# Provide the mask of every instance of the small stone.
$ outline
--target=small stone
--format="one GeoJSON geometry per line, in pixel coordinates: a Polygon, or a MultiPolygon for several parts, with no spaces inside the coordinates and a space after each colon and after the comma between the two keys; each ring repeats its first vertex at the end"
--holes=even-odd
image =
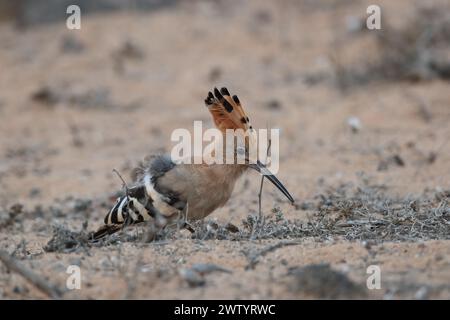
{"type": "Polygon", "coordinates": [[[194,270],[187,268],[183,268],[178,270],[180,277],[190,285],[188,286],[194,287],[203,286],[205,283],[205,279],[199,273],[194,271],[194,270]]]}
{"type": "Polygon", "coordinates": [[[424,286],[423,286],[416,292],[414,297],[418,300],[422,300],[427,299],[428,295],[428,288],[424,286]]]}
{"type": "Polygon", "coordinates": [[[357,133],[358,132],[362,129],[362,125],[360,119],[354,116],[352,116],[348,118],[347,121],[348,126],[350,127],[353,133],[357,133]]]}
{"type": "Polygon", "coordinates": [[[273,99],[267,102],[267,108],[273,110],[278,110],[282,108],[281,102],[275,99],[273,99]]]}
{"type": "Polygon", "coordinates": [[[193,265],[192,266],[192,270],[193,270],[201,274],[202,275],[214,272],[218,272],[231,273],[231,271],[227,269],[217,265],[209,263],[198,263],[193,265]]]}

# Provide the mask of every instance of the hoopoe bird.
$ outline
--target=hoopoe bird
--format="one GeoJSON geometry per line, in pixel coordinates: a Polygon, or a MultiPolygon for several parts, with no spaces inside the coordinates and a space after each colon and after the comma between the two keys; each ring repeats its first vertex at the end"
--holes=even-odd
{"type": "MultiPolygon", "coordinates": [[[[96,240],[120,230],[126,226],[152,220],[159,228],[181,223],[183,227],[189,227],[188,221],[203,219],[218,208],[224,206],[229,199],[231,195],[237,180],[248,168],[253,169],[262,174],[270,181],[293,203],[294,199],[280,181],[257,159],[250,159],[247,143],[245,148],[245,164],[222,164],[216,163],[208,164],[203,161],[198,164],[194,161],[189,164],[173,160],[169,155],[158,155],[147,157],[139,167],[133,170],[132,176],[134,183],[126,191],[125,195],[118,198],[116,203],[104,219],[104,225],[92,234],[92,239],[96,240]]],[[[240,129],[245,132],[254,130],[237,96],[231,96],[227,88],[215,89],[205,98],[205,103],[212,116],[215,125],[225,137],[226,130],[231,129],[236,132],[240,129]]],[[[232,151],[235,157],[239,151],[234,146],[232,151]]]]}

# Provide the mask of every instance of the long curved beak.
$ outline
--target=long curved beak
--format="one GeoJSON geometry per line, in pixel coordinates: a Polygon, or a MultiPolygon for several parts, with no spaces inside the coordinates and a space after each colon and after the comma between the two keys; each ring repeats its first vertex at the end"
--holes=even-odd
{"type": "Polygon", "coordinates": [[[257,171],[261,174],[263,175],[272,183],[288,198],[291,203],[295,203],[293,198],[288,191],[275,175],[272,174],[267,168],[267,167],[258,160],[256,164],[249,164],[248,166],[253,169],[257,171]]]}

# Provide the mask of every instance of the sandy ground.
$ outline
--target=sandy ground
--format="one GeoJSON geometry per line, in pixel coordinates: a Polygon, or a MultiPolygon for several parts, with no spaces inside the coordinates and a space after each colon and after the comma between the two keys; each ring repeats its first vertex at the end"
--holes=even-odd
{"type": "MultiPolygon", "coordinates": [[[[81,31],[68,31],[63,21],[19,31],[4,22],[0,28],[0,245],[22,263],[59,287],[65,288],[68,265],[80,265],[82,274],[82,289],[64,292],[64,298],[87,299],[149,298],[230,299],[367,298],[450,299],[450,211],[447,200],[450,194],[450,107],[449,82],[440,78],[421,81],[376,81],[343,90],[338,88],[332,56],[338,55],[346,64],[362,64],[367,56],[376,55],[371,32],[356,35],[349,32],[348,17],[364,17],[368,2],[333,1],[316,4],[308,1],[252,2],[230,1],[207,3],[195,1],[147,14],[124,12],[83,16],[81,31]],[[191,128],[195,119],[213,125],[202,101],[213,86],[226,86],[240,97],[255,127],[281,128],[279,177],[297,201],[293,207],[269,184],[264,185],[263,213],[272,220],[278,213],[283,228],[298,224],[299,232],[289,230],[279,236],[245,237],[246,221],[258,211],[257,196],[260,180],[256,174],[250,173],[240,180],[229,203],[212,214],[206,223],[224,226],[230,222],[240,230],[240,237],[196,236],[182,231],[155,243],[143,243],[127,239],[93,247],[81,245],[54,252],[43,250],[53,235],[54,225],[81,233],[83,222],[88,221],[87,230],[97,229],[122,185],[112,171],[116,167],[126,178],[133,167],[147,154],[171,150],[170,133],[177,128],[191,128]],[[367,237],[355,227],[356,236],[337,232],[314,233],[311,229],[323,220],[321,199],[346,184],[352,195],[367,184],[384,187],[380,195],[398,204],[419,201],[427,214],[438,217],[439,232],[428,231],[420,223],[411,225],[411,236],[391,233],[385,238],[367,237]],[[381,270],[381,290],[368,290],[366,268],[376,264],[381,270]],[[192,275],[191,267],[210,263],[228,270],[192,275]],[[361,129],[354,133],[347,123],[348,117],[358,117],[361,129]],[[280,247],[264,251],[277,243],[280,247]]],[[[15,299],[48,297],[17,274],[0,265],[0,299],[15,299]]],[[[384,15],[399,24],[411,14],[410,1],[381,1],[384,15]]],[[[381,236],[384,226],[374,226],[381,236]]],[[[346,216],[337,204],[335,212],[346,216]]]]}

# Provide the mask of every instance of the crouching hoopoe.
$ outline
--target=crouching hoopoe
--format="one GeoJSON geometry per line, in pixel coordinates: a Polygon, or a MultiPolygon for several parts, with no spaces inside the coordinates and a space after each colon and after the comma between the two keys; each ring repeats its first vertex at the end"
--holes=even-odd
{"type": "MultiPolygon", "coordinates": [[[[92,234],[94,241],[119,230],[125,226],[151,220],[161,228],[181,221],[183,226],[187,226],[186,222],[201,219],[207,216],[227,202],[231,195],[236,181],[249,167],[263,174],[293,203],[295,201],[284,186],[259,160],[251,161],[248,150],[248,144],[245,144],[245,164],[208,164],[203,161],[199,164],[190,164],[174,161],[167,155],[159,155],[146,158],[142,164],[132,172],[134,184],[127,189],[126,195],[120,197],[104,219],[104,225],[92,234]]],[[[249,121],[237,96],[231,96],[226,88],[219,90],[215,87],[214,94],[210,91],[204,102],[212,115],[216,127],[221,131],[224,136],[227,129],[233,129],[235,133],[241,129],[245,132],[254,130],[249,121]]],[[[239,151],[234,147],[232,152],[235,156],[239,151]]]]}

